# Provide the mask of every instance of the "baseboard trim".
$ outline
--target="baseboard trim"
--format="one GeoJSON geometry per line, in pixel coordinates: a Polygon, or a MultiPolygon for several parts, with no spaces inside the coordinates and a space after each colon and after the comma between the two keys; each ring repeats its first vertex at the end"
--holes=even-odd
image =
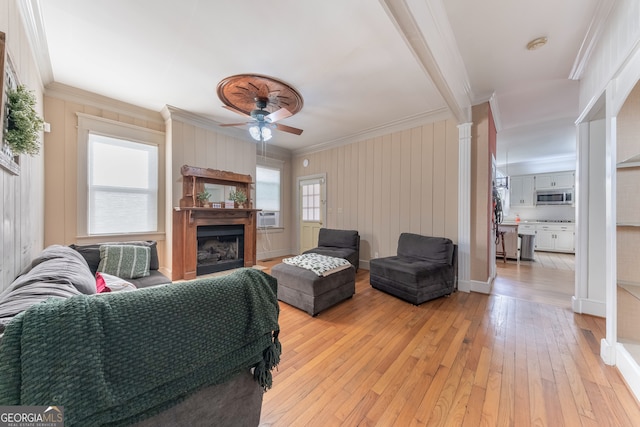
{"type": "Polygon", "coordinates": [[[473,280],[470,281],[470,289],[471,291],[480,293],[489,294],[491,293],[492,284],[493,282],[493,278],[489,278],[486,283],[484,282],[473,280]]]}
{"type": "Polygon", "coordinates": [[[294,253],[291,249],[281,249],[279,250],[268,251],[262,252],[257,252],[256,257],[257,261],[259,261],[269,259],[276,257],[280,257],[290,255],[294,253]]]}
{"type": "Polygon", "coordinates": [[[604,337],[601,341],[600,356],[604,363],[608,365],[612,366],[616,364],[615,351],[615,347],[610,344],[604,337]]]}
{"type": "Polygon", "coordinates": [[[637,362],[624,346],[625,344],[617,343],[615,350],[616,367],[617,367],[628,386],[637,399],[640,400],[640,367],[637,362]]]}
{"type": "Polygon", "coordinates": [[[370,264],[369,260],[359,260],[359,268],[365,269],[366,270],[370,270],[370,264]]]}
{"type": "Polygon", "coordinates": [[[592,315],[599,317],[606,317],[606,305],[604,302],[591,300],[587,299],[577,298],[574,295],[572,298],[572,308],[575,313],[592,315]]]}

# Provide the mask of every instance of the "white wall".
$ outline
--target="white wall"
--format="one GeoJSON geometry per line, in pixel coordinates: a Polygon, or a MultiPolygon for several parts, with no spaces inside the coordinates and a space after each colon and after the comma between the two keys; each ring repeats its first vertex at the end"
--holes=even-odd
{"type": "Polygon", "coordinates": [[[638,42],[640,38],[640,2],[636,0],[617,0],[614,5],[599,41],[595,47],[580,82],[580,89],[579,110],[585,114],[589,112],[609,83],[620,72],[620,68],[638,47],[638,42]]]}
{"type": "Polygon", "coordinates": [[[605,241],[606,213],[604,199],[606,178],[605,163],[601,160],[605,158],[605,120],[598,120],[590,123],[589,130],[589,168],[588,181],[589,189],[588,212],[588,252],[587,256],[588,272],[587,294],[585,298],[592,304],[598,304],[600,309],[598,313],[591,313],[603,316],[605,312],[606,288],[605,272],[602,261],[605,256],[605,241]]]}
{"type": "MultiPolygon", "coordinates": [[[[47,147],[43,147],[39,155],[33,157],[25,155],[20,156],[20,174],[17,176],[0,167],[0,291],[9,286],[16,276],[43,248],[44,188],[43,154],[47,147]]],[[[36,108],[42,117],[42,85],[25,30],[18,8],[18,2],[13,0],[0,0],[0,30],[6,34],[6,48],[15,68],[19,81],[35,93],[38,104],[36,108]]]]}

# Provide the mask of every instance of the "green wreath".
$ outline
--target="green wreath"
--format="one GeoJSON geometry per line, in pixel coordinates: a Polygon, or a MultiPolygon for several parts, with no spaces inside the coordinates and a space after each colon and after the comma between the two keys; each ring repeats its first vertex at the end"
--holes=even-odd
{"type": "Polygon", "coordinates": [[[5,132],[4,141],[15,155],[24,154],[35,155],[39,153],[40,147],[40,143],[38,139],[44,123],[43,119],[36,112],[35,107],[37,102],[34,94],[23,85],[19,85],[16,89],[8,91],[7,112],[7,131],[5,132]]]}

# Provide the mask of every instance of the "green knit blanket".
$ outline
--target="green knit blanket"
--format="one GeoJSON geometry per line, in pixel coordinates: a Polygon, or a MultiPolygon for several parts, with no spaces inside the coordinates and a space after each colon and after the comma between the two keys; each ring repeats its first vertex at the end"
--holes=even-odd
{"type": "Polygon", "coordinates": [[[64,300],[51,300],[35,305],[19,315],[8,325],[0,347],[0,405],[53,405],[64,406],[66,426],[127,425],[161,412],[205,386],[222,383],[244,370],[255,367],[254,376],[265,390],[271,386],[271,370],[279,362],[277,282],[273,277],[254,269],[242,269],[223,277],[197,280],[130,292],[103,294],[95,296],[80,295],[64,300]]]}

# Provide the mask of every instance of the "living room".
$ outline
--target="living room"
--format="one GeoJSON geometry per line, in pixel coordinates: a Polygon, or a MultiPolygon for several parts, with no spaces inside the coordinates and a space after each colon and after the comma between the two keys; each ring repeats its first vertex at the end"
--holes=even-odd
{"type": "MultiPolygon", "coordinates": [[[[172,241],[172,213],[182,196],[181,167],[186,165],[230,171],[255,176],[256,166],[266,159],[282,162],[282,228],[257,233],[258,260],[295,254],[300,248],[296,203],[298,179],[325,174],[327,189],[327,226],[340,229],[358,229],[363,239],[361,254],[362,267],[366,270],[370,259],[395,254],[398,235],[404,231],[448,237],[467,249],[461,253],[461,290],[491,293],[493,263],[491,237],[490,197],[491,155],[495,153],[492,107],[488,100],[469,108],[469,127],[450,112],[442,112],[423,123],[345,136],[335,144],[321,144],[305,149],[291,150],[275,146],[276,134],[273,144],[256,145],[241,128],[238,132],[222,130],[218,122],[171,105],[154,110],[56,81],[42,85],[47,79],[37,62],[21,4],[10,0],[1,0],[0,28],[7,36],[6,43],[20,81],[36,94],[39,111],[51,129],[43,135],[42,153],[37,156],[20,156],[20,175],[11,175],[3,169],[0,178],[2,197],[2,287],[6,288],[30,260],[50,244],[97,243],[101,238],[87,236],[82,216],[87,202],[77,189],[84,175],[79,147],[79,128],[84,120],[143,129],[145,133],[161,139],[159,181],[162,186],[158,203],[162,208],[157,232],[138,237],[157,241],[162,270],[171,277],[172,241]]],[[[632,34],[614,63],[589,67],[581,87],[580,109],[584,125],[599,118],[595,104],[613,75],[624,76],[624,82],[638,80],[632,34]],[[603,68],[608,71],[606,79],[597,72],[603,68]]],[[[601,312],[609,320],[617,315],[615,308],[605,308],[616,293],[607,294],[607,299],[589,299],[590,286],[586,277],[577,287],[576,297],[583,302],[582,313],[601,312]]],[[[629,3],[621,1],[615,6],[603,31],[611,37],[627,22],[638,18],[620,13],[629,3]]],[[[608,244],[606,255],[616,254],[608,233],[598,234],[596,223],[586,230],[608,244]]],[[[617,335],[608,330],[606,348],[616,347],[617,335]]],[[[306,98],[305,109],[314,109],[313,100],[306,98]]],[[[604,360],[615,365],[611,349],[604,360]]],[[[589,168],[584,167],[581,177],[588,176],[589,168]]],[[[219,108],[217,98],[210,102],[219,108]]],[[[608,193],[593,193],[595,198],[608,193]]],[[[615,275],[606,279],[615,281],[615,275]]]]}

